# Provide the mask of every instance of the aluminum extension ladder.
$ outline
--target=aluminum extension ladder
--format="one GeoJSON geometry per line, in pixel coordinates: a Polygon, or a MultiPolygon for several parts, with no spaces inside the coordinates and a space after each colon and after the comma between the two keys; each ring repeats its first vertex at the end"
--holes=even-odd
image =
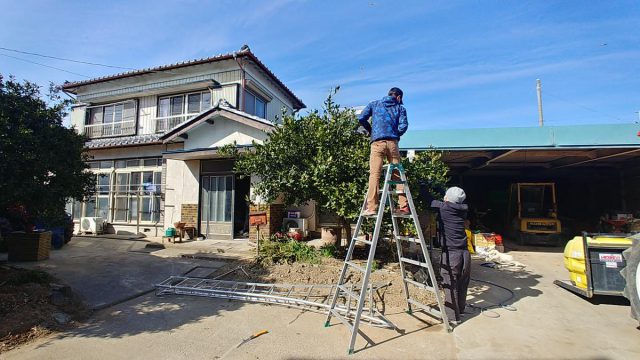
{"type": "Polygon", "coordinates": [[[383,188],[379,192],[381,199],[376,215],[366,216],[362,214],[366,209],[366,195],[345,260],[331,303],[326,321],[325,328],[329,326],[332,317],[336,317],[349,328],[351,335],[348,351],[351,355],[353,352],[362,314],[367,297],[367,293],[371,271],[384,217],[386,204],[389,205],[393,227],[393,233],[396,245],[407,306],[407,311],[410,315],[415,307],[442,321],[447,332],[452,330],[444,310],[444,302],[438,286],[435,274],[410,191],[404,169],[401,164],[391,164],[383,166],[386,169],[383,188]],[[391,187],[402,183],[410,211],[410,214],[397,214],[391,187]],[[438,310],[431,306],[412,299],[409,290],[410,286],[432,293],[436,297],[438,310]],[[353,262],[353,254],[357,243],[362,243],[370,246],[366,269],[353,262]],[[341,296],[355,303],[355,315],[352,322],[341,314],[340,309],[336,307],[337,299],[341,296]],[[412,220],[418,237],[401,236],[399,228],[399,218],[407,218],[412,220]],[[413,278],[407,277],[405,266],[409,265],[428,270],[423,283],[418,281],[413,278]],[[367,289],[363,291],[352,290],[346,283],[347,275],[350,270],[359,272],[363,274],[362,280],[356,289],[367,289]],[[401,242],[415,244],[421,248],[421,255],[414,259],[404,256],[401,242]],[[368,241],[360,234],[365,218],[375,218],[375,225],[372,238],[368,241]],[[392,175],[396,170],[399,174],[400,180],[393,180],[392,175]]]}
{"type": "MultiPolygon", "coordinates": [[[[311,284],[307,285],[245,282],[182,276],[172,276],[155,285],[157,296],[172,295],[185,295],[236,300],[278,305],[326,314],[329,309],[329,300],[335,292],[335,285],[329,285],[311,284]]],[[[394,328],[396,327],[373,307],[363,309],[366,313],[362,315],[367,325],[378,327],[394,328]]],[[[355,310],[344,298],[341,304],[334,308],[344,317],[355,318],[355,310]]],[[[384,283],[373,283],[369,285],[370,294],[390,284],[384,283]]],[[[359,291],[358,286],[353,286],[350,291],[359,291]]]]}

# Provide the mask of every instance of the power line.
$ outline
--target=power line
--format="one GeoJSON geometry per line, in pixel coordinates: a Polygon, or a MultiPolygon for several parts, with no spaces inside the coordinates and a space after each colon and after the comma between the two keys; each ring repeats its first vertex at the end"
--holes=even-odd
{"type": "Polygon", "coordinates": [[[75,75],[87,78],[91,78],[90,77],[85,75],[73,72],[67,70],[52,66],[40,63],[25,59],[13,56],[6,54],[0,53],[0,55],[18,60],[50,68],[64,72],[75,75]]]}
{"type": "Polygon", "coordinates": [[[549,95],[558,99],[566,102],[575,106],[580,107],[586,110],[615,119],[620,121],[624,121],[621,118],[613,115],[604,113],[592,108],[576,103],[573,102],[567,99],[553,94],[548,92],[549,91],[545,91],[545,94],[549,95]]]}
{"type": "Polygon", "coordinates": [[[36,53],[19,50],[2,47],[0,47],[0,50],[10,51],[13,52],[30,55],[59,60],[77,63],[85,64],[89,65],[106,67],[111,68],[129,70],[135,70],[137,69],[126,67],[118,66],[103,64],[72,59],[64,58],[36,53]]]}

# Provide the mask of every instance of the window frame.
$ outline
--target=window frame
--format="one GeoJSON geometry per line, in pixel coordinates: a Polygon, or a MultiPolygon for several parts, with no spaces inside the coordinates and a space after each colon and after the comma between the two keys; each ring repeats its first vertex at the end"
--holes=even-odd
{"type": "Polygon", "coordinates": [[[97,125],[102,125],[100,135],[96,136],[89,136],[92,138],[113,137],[134,135],[137,133],[138,101],[134,99],[127,100],[104,104],[87,106],[85,113],[85,119],[84,123],[85,133],[87,127],[93,127],[97,125]],[[128,124],[133,123],[132,128],[135,130],[130,134],[114,134],[118,131],[121,131],[123,124],[128,124]],[[100,120],[92,123],[93,113],[94,109],[100,109],[100,120]],[[128,104],[132,104],[132,114],[130,118],[126,118],[125,115],[127,113],[126,106],[128,104]],[[107,114],[106,108],[112,108],[110,121],[105,122],[105,114],[107,114]],[[120,113],[120,120],[116,122],[117,106],[122,106],[120,113]],[[106,129],[109,129],[110,134],[104,135],[106,129]],[[107,126],[110,124],[110,128],[107,126]]]}
{"type": "Polygon", "coordinates": [[[268,110],[268,101],[262,96],[251,90],[245,87],[244,92],[245,90],[244,101],[244,111],[249,114],[255,116],[259,117],[263,119],[267,119],[268,110]],[[253,107],[253,112],[251,112],[247,111],[247,98],[246,93],[248,93],[253,96],[254,99],[252,107],[253,107]],[[256,106],[259,101],[263,103],[264,103],[264,116],[259,115],[255,112],[257,112],[257,106],[256,106]]]}

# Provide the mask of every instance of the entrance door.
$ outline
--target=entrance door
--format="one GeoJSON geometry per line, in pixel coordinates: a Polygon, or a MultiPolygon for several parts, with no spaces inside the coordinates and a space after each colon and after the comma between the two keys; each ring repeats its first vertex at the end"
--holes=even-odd
{"type": "Polygon", "coordinates": [[[221,176],[202,176],[201,181],[201,212],[200,216],[201,222],[201,232],[210,239],[233,239],[234,183],[233,175],[223,175],[221,176]]]}

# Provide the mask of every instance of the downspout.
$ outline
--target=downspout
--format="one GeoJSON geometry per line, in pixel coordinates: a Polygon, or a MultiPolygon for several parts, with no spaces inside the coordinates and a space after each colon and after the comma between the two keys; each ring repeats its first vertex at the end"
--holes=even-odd
{"type": "Polygon", "coordinates": [[[239,53],[234,51],[233,55],[233,59],[235,60],[239,67],[241,71],[241,90],[242,88],[241,95],[242,100],[241,103],[241,111],[245,111],[245,97],[244,92],[245,94],[246,78],[246,71],[243,64],[242,65],[242,60],[239,60],[237,54],[239,53]]]}

